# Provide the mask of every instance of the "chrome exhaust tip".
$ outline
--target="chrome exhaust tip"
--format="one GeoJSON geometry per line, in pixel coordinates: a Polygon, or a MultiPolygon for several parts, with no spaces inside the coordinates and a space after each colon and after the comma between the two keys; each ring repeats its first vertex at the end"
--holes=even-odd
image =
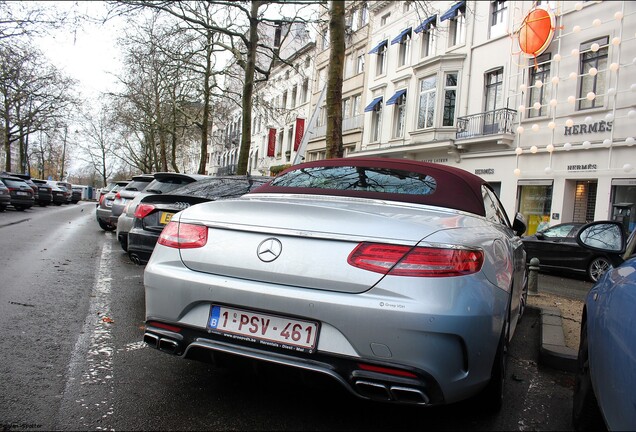
{"type": "Polygon", "coordinates": [[[398,386],[390,386],[390,392],[393,397],[396,401],[405,403],[422,404],[429,404],[430,400],[421,390],[414,388],[398,386]]]}
{"type": "Polygon", "coordinates": [[[141,265],[141,262],[139,258],[136,254],[130,254],[129,252],[129,259],[136,265],[141,265]]]}
{"type": "Polygon", "coordinates": [[[179,346],[178,342],[168,339],[164,338],[160,338],[158,342],[158,346],[157,344],[158,349],[164,352],[171,354],[176,354],[179,348],[179,346]]]}
{"type": "Polygon", "coordinates": [[[154,348],[158,348],[159,338],[159,337],[153,334],[149,333],[145,333],[143,339],[144,342],[150,346],[154,348]]]}
{"type": "Polygon", "coordinates": [[[361,395],[372,400],[389,401],[391,400],[391,395],[389,389],[385,385],[378,383],[367,381],[358,380],[353,384],[357,392],[361,395]]]}

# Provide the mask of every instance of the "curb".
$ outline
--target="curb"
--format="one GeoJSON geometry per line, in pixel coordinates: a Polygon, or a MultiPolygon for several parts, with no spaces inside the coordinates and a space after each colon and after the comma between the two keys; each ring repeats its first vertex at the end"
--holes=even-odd
{"type": "Polygon", "coordinates": [[[566,346],[562,323],[562,315],[560,309],[553,307],[547,307],[543,308],[534,306],[527,306],[539,310],[541,321],[541,328],[540,330],[541,344],[539,352],[539,363],[561,371],[572,372],[576,372],[577,368],[577,351],[566,346]]]}

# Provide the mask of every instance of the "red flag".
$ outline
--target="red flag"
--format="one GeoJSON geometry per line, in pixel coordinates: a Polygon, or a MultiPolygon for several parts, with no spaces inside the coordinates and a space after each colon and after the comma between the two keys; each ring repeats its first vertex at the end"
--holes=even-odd
{"type": "Polygon", "coordinates": [[[296,118],[296,126],[294,144],[294,151],[298,151],[302,138],[304,134],[305,126],[305,119],[300,118],[296,118]]]}
{"type": "Polygon", "coordinates": [[[269,157],[273,157],[275,156],[276,136],[276,129],[274,128],[270,128],[269,131],[267,155],[269,157]]]}

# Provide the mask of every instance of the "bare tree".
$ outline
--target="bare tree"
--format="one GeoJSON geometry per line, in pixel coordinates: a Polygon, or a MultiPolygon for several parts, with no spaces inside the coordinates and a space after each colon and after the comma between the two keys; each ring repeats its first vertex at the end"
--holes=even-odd
{"type": "Polygon", "coordinates": [[[69,112],[77,102],[72,92],[76,82],[65,76],[45,60],[42,54],[27,44],[15,42],[11,44],[0,44],[0,97],[3,103],[0,107],[0,115],[2,119],[5,160],[5,169],[12,170],[11,146],[15,144],[19,145],[19,170],[25,172],[29,170],[28,151],[29,136],[41,130],[54,129],[62,119],[69,117],[69,112]]]}
{"type": "Polygon", "coordinates": [[[342,122],[342,93],[345,50],[345,4],[344,0],[332,0],[331,4],[329,25],[330,47],[330,53],[327,86],[326,101],[327,116],[326,145],[326,158],[343,157],[342,122]]]}
{"type": "Polygon", "coordinates": [[[219,1],[208,2],[216,6],[215,20],[210,21],[203,19],[196,6],[199,2],[143,1],[134,0],[114,4],[120,8],[122,3],[128,8],[150,8],[162,11],[178,18],[189,25],[223,35],[224,39],[217,41],[217,45],[223,48],[233,56],[236,64],[243,72],[243,85],[240,105],[242,110],[241,143],[237,169],[237,174],[245,174],[247,170],[250,144],[252,116],[252,101],[255,83],[260,79],[266,80],[275,61],[280,61],[280,48],[288,33],[282,30],[289,29],[288,24],[301,20],[297,14],[289,18],[283,17],[282,4],[288,7],[295,6],[301,9],[316,6],[316,0],[300,0],[281,2],[254,0],[249,2],[219,1]],[[259,31],[260,26],[269,26],[275,33],[274,40],[262,41],[259,31]],[[266,18],[266,10],[273,5],[278,5],[281,9],[275,18],[266,18]]]}

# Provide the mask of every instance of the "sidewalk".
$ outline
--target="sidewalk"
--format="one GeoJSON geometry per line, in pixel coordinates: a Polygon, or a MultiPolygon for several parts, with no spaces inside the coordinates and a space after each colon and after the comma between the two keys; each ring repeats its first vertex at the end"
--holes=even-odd
{"type": "Polygon", "coordinates": [[[580,328],[581,316],[585,297],[593,284],[581,279],[574,279],[540,273],[538,279],[538,294],[528,296],[528,306],[539,309],[541,324],[541,344],[539,358],[541,364],[557,369],[570,372],[576,372],[576,363],[580,334],[580,328]]]}

